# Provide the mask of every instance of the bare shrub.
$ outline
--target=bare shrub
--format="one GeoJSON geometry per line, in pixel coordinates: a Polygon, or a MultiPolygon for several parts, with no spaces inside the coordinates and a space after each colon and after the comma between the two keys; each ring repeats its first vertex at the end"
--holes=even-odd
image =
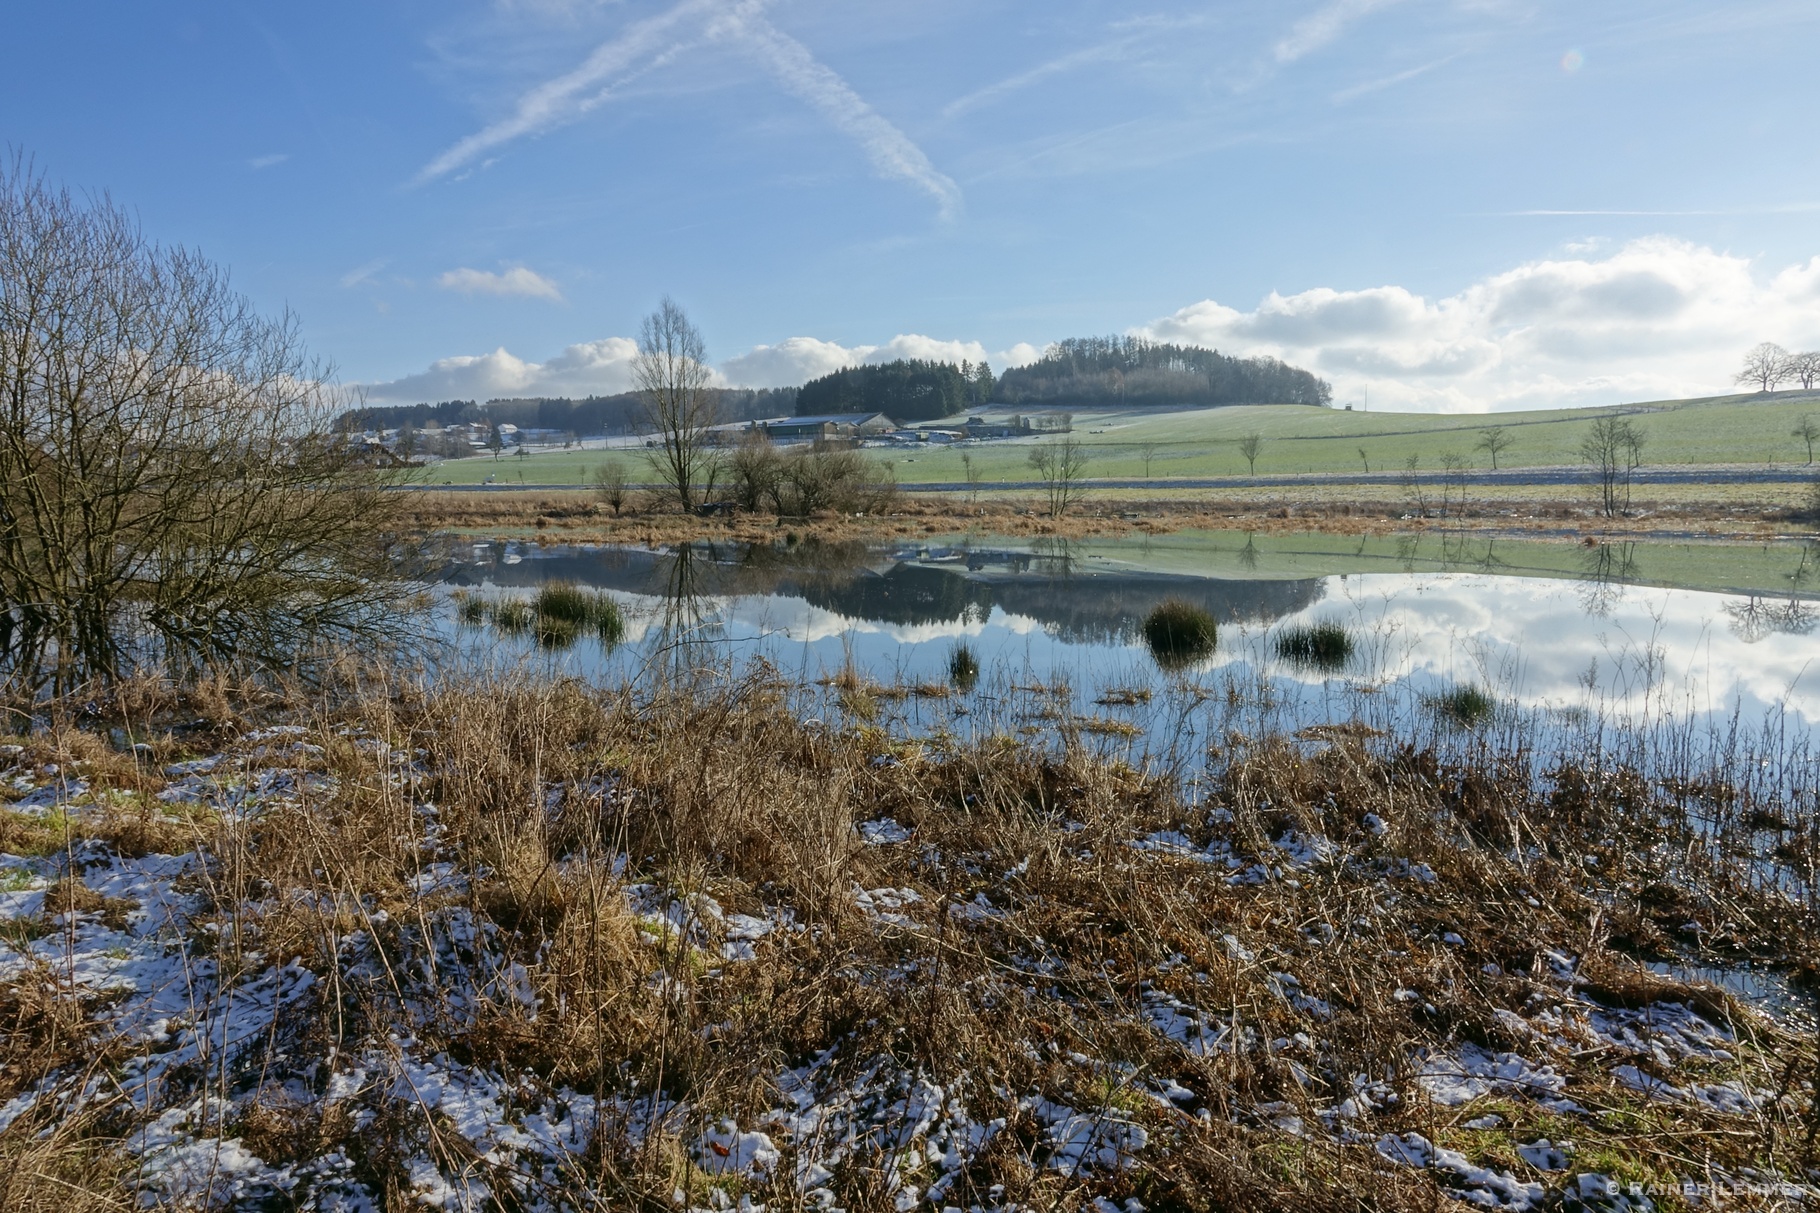
{"type": "Polygon", "coordinates": [[[162,662],[180,675],[218,664],[283,667],[326,640],[378,643],[392,630],[400,597],[385,541],[395,506],[375,473],[329,423],[348,401],[330,382],[330,370],[305,354],[295,317],[265,318],[229,286],[226,272],[194,251],[151,245],[122,209],[105,199],[84,202],[52,187],[18,160],[0,174],[0,666],[13,693],[66,692],[89,679],[111,680],[162,662]]]}

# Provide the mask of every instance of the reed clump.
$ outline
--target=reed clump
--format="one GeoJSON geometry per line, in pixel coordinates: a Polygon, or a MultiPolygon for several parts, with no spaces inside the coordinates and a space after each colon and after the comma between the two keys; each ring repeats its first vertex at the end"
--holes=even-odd
{"type": "Polygon", "coordinates": [[[500,633],[513,636],[531,635],[540,645],[550,648],[566,648],[585,635],[591,635],[610,648],[624,638],[625,620],[616,602],[606,593],[567,582],[552,582],[542,585],[534,597],[511,596],[490,601],[471,594],[457,598],[457,617],[464,623],[490,622],[500,633]]]}
{"type": "Polygon", "coordinates": [[[1141,630],[1147,645],[1157,663],[1166,670],[1182,669],[1205,660],[1214,653],[1217,643],[1217,625],[1212,615],[1204,609],[1178,599],[1169,599],[1154,607],[1142,622],[1141,630]]]}
{"type": "Polygon", "coordinates": [[[1342,624],[1330,620],[1282,628],[1276,635],[1274,648],[1278,656],[1294,664],[1327,671],[1342,670],[1354,655],[1354,642],[1350,631],[1342,624]]]}
{"type": "Polygon", "coordinates": [[[949,682],[957,690],[964,694],[972,691],[977,684],[980,674],[980,664],[976,653],[968,643],[962,641],[955,644],[949,652],[947,664],[949,682]]]}
{"type": "Polygon", "coordinates": [[[1430,702],[1435,711],[1444,719],[1461,728],[1476,729],[1491,720],[1497,709],[1496,700],[1480,687],[1472,684],[1462,684],[1435,695],[1430,702]]]}

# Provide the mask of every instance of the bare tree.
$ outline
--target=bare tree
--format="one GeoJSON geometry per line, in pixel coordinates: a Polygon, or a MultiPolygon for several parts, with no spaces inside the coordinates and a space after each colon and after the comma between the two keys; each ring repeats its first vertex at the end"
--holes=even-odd
{"type": "Polygon", "coordinates": [[[597,496],[612,510],[615,517],[620,517],[628,497],[628,486],[625,468],[618,460],[610,459],[601,464],[593,473],[593,482],[597,496]]]}
{"type": "Polygon", "coordinates": [[[1247,461],[1250,474],[1255,475],[1255,462],[1261,452],[1264,440],[1261,434],[1253,433],[1245,436],[1238,440],[1236,444],[1239,452],[1247,461]]]}
{"type": "Polygon", "coordinates": [[[1486,451],[1490,459],[1491,469],[1497,471],[1499,455],[1513,444],[1515,440],[1504,427],[1496,426],[1482,429],[1478,440],[1475,444],[1475,449],[1486,451]]]}
{"type": "Polygon", "coordinates": [[[972,453],[967,451],[962,451],[960,456],[963,467],[964,476],[969,486],[970,500],[976,503],[981,479],[981,473],[974,461],[972,453]]]}
{"type": "Polygon", "coordinates": [[[1425,484],[1419,470],[1419,454],[1411,453],[1406,459],[1401,480],[1405,493],[1414,507],[1418,517],[1425,517],[1428,512],[1425,484]]]}
{"type": "Polygon", "coordinates": [[[1802,417],[1792,435],[1803,440],[1806,447],[1808,465],[1812,465],[1814,461],[1813,449],[1816,439],[1820,439],[1820,422],[1811,413],[1802,417]]]}
{"type": "Polygon", "coordinates": [[[1624,506],[1627,511],[1631,504],[1631,492],[1634,475],[1642,463],[1642,455],[1647,435],[1640,425],[1627,420],[1623,423],[1620,437],[1624,461],[1622,484],[1624,506]]]}
{"type": "Polygon", "coordinates": [[[333,386],[331,369],[306,355],[294,316],[267,319],[230,287],[226,272],[194,251],[149,245],[125,211],[106,199],[79,201],[16,161],[0,169],[0,678],[14,694],[53,693],[155,667],[177,678],[206,667],[254,670],[290,666],[335,640],[374,645],[396,632],[403,598],[387,542],[399,505],[360,444],[334,429],[334,418],[354,401],[333,386]]]}
{"type": "Polygon", "coordinates": [[[1801,351],[1788,356],[1786,367],[1790,378],[1796,379],[1804,390],[1812,390],[1820,376],[1820,351],[1801,351]]]}
{"type": "Polygon", "coordinates": [[[1603,512],[1609,517],[1629,508],[1632,478],[1641,463],[1645,437],[1644,431],[1625,417],[1603,416],[1594,419],[1580,446],[1581,456],[1594,467],[1603,512]]]}
{"type": "Polygon", "coordinates": [[[1160,450],[1160,444],[1154,441],[1148,441],[1139,445],[1138,452],[1143,464],[1145,479],[1151,478],[1151,464],[1160,450]]]}
{"type": "Polygon", "coordinates": [[[1037,445],[1030,453],[1028,461],[1042,479],[1047,496],[1050,518],[1062,517],[1073,498],[1077,496],[1088,457],[1086,448],[1072,437],[1037,445]]]}
{"type": "Polygon", "coordinates": [[[1761,392],[1772,392],[1778,385],[1792,377],[1791,357],[1784,348],[1774,343],[1765,342],[1753,348],[1746,356],[1742,367],[1734,381],[1741,384],[1755,384],[1761,392]]]}
{"type": "Polygon", "coordinates": [[[692,511],[705,499],[719,473],[720,455],[713,443],[712,427],[718,422],[718,397],[710,388],[711,378],[703,337],[678,304],[666,296],[657,310],[643,319],[634,366],[634,385],[643,398],[647,421],[658,443],[650,456],[653,474],[684,511],[692,511]]]}
{"type": "Polygon", "coordinates": [[[1361,447],[1356,449],[1362,462],[1365,473],[1369,475],[1370,469],[1368,455],[1365,448],[1361,447]]]}
{"type": "Polygon", "coordinates": [[[1445,451],[1438,457],[1444,472],[1442,512],[1447,513],[1452,494],[1457,493],[1457,508],[1464,510],[1470,465],[1465,457],[1454,451],[1445,451]]]}

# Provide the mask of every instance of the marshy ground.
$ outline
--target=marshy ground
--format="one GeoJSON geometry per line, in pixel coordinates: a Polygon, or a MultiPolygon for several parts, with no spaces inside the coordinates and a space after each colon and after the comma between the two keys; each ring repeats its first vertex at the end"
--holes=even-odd
{"type": "MultiPolygon", "coordinates": [[[[44,716],[6,750],[0,857],[0,1204],[8,1209],[257,1208],[1436,1209],[1450,1196],[1486,1208],[1775,1208],[1805,1198],[1820,1178],[1814,1025],[1795,1011],[1672,977],[1693,963],[1811,982],[1820,936],[1813,881],[1820,842],[1812,796],[1771,799],[1715,762],[1657,779],[1597,750],[1542,758],[1492,730],[1443,749],[1348,723],[1220,740],[1193,781],[1095,751],[1068,720],[1044,738],[903,736],[805,696],[762,667],[605,689],[525,676],[423,686],[366,668],[307,694],[156,690],[44,716]]],[[[1737,750],[1740,774],[1772,756],[1737,750]]]]}

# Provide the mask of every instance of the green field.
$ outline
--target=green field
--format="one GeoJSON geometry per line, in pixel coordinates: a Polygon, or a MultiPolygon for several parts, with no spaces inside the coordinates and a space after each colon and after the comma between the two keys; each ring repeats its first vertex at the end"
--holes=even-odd
{"type": "Polygon", "coordinates": [[[1125,569],[1233,579],[1289,579],[1370,573],[1492,573],[1511,576],[1610,580],[1628,584],[1784,597],[1820,595],[1820,549],[1808,542],[1621,542],[1588,547],[1578,542],[1532,540],[1438,533],[1389,536],[1218,531],[1184,531],[1140,538],[1003,542],[1037,547],[1051,555],[1065,551],[1082,571],[1125,569]]]}
{"type": "MultiPolygon", "coordinates": [[[[1621,412],[1645,431],[1645,465],[1727,464],[1752,466],[1805,464],[1808,448],[1793,432],[1808,415],[1820,423],[1820,392],[1783,392],[1585,409],[1462,415],[1352,412],[1303,406],[1246,406],[1166,412],[1075,412],[1075,437],[1089,448],[1088,478],[1144,478],[1144,447],[1153,447],[1149,475],[1155,479],[1246,475],[1248,468],[1235,443],[1253,432],[1264,439],[1255,469],[1258,475],[1401,470],[1412,454],[1424,469],[1437,470],[1450,451],[1479,469],[1490,466],[1487,455],[1474,446],[1487,426],[1503,427],[1514,441],[1498,460],[1501,467],[1555,466],[1582,462],[1577,449],[1592,417],[1621,412]]],[[[426,471],[427,483],[474,484],[493,476],[501,484],[584,484],[605,458],[620,457],[635,480],[640,474],[640,452],[569,451],[448,461],[426,471]]],[[[962,453],[970,455],[979,478],[988,481],[1029,480],[1029,439],[875,451],[876,456],[891,463],[901,485],[965,481],[962,453]]]]}

